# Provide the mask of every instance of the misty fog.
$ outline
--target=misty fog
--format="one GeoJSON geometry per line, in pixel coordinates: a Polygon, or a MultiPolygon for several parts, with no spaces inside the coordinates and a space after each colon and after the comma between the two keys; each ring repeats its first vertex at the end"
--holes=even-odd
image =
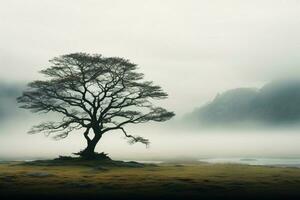
{"type": "Polygon", "coordinates": [[[299,57],[300,43],[300,2],[293,0],[288,1],[272,0],[224,1],[220,0],[204,1],[200,0],[164,1],[139,1],[135,0],[121,1],[72,1],[68,0],[56,1],[48,0],[44,1],[32,0],[25,1],[11,0],[0,1],[0,23],[2,27],[0,42],[0,159],[23,159],[52,158],[61,155],[69,155],[83,149],[86,145],[81,132],[75,132],[65,139],[57,141],[41,134],[30,135],[26,133],[31,126],[48,117],[20,110],[15,101],[28,82],[43,78],[37,72],[48,66],[48,60],[59,55],[76,52],[99,53],[105,56],[121,56],[139,65],[139,70],[144,73],[147,80],[152,80],[163,88],[170,96],[159,104],[176,113],[175,119],[161,124],[148,124],[129,127],[130,134],[143,136],[151,141],[149,148],[142,144],[129,145],[121,132],[106,133],[96,148],[98,152],[107,152],[112,159],[141,160],[197,159],[212,157],[300,157],[300,129],[296,126],[255,127],[245,126],[241,128],[223,128],[213,124],[212,128],[187,126],[183,118],[197,109],[213,101],[217,95],[236,88],[260,88],[274,80],[300,77],[300,61],[299,57]],[[9,89],[4,89],[3,85],[10,85],[9,89]]]}
{"type": "MultiPolygon", "coordinates": [[[[105,135],[95,150],[100,152],[104,151],[110,155],[113,159],[162,161],[165,160],[187,160],[216,157],[240,157],[244,158],[251,157],[295,157],[299,156],[300,148],[299,143],[300,139],[299,128],[295,128],[255,129],[246,130],[238,129],[201,129],[199,130],[175,127],[174,121],[164,125],[157,125],[153,124],[136,127],[130,127],[130,133],[140,135],[150,139],[151,145],[147,148],[142,144],[136,144],[130,145],[124,137],[122,133],[117,131],[105,135]]],[[[1,146],[0,157],[2,159],[14,160],[22,159],[53,158],[59,155],[70,155],[84,148],[86,144],[81,132],[75,132],[65,139],[57,141],[50,137],[46,137],[42,134],[29,135],[25,133],[35,121],[26,119],[24,120],[12,121],[2,124],[0,146],[1,146]]]]}

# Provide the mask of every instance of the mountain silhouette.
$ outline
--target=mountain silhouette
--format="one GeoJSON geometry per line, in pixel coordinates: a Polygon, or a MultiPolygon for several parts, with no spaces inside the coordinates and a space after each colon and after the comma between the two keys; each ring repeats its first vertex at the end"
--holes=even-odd
{"type": "Polygon", "coordinates": [[[236,123],[253,122],[264,124],[275,124],[296,123],[300,122],[300,80],[279,80],[267,84],[260,89],[250,88],[239,88],[227,91],[218,95],[209,103],[195,110],[191,113],[185,116],[183,120],[193,123],[204,125],[216,125],[220,124],[227,125],[231,125],[236,123]]]}

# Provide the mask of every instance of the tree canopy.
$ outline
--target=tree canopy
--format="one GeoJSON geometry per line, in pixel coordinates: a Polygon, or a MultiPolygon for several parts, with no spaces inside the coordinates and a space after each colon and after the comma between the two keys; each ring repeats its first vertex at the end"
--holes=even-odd
{"type": "Polygon", "coordinates": [[[161,87],[155,84],[151,81],[145,81],[143,73],[137,72],[137,65],[132,63],[128,60],[117,57],[104,57],[98,54],[74,53],[57,57],[50,60],[51,66],[41,71],[42,74],[46,76],[45,80],[40,80],[34,81],[28,84],[28,89],[24,91],[22,96],[17,99],[22,108],[28,109],[33,112],[46,113],[53,112],[58,113],[63,117],[58,121],[48,121],[32,127],[30,133],[44,132],[47,135],[54,134],[54,137],[58,139],[67,137],[74,130],[84,129],[83,134],[87,141],[88,146],[80,155],[94,153],[94,148],[104,133],[114,130],[121,130],[125,136],[130,139],[130,143],[140,142],[149,145],[149,140],[139,136],[134,136],[127,133],[125,129],[125,125],[143,123],[151,121],[161,122],[170,119],[175,114],[163,108],[154,105],[153,100],[159,100],[168,98],[167,93],[163,91],[161,87]],[[93,137],[90,133],[91,129],[94,132],[93,137]]]}

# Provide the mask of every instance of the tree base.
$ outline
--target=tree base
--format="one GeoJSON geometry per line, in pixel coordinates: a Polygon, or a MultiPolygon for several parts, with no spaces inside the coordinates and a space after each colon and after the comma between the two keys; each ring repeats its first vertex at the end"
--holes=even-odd
{"type": "Polygon", "coordinates": [[[50,166],[82,166],[91,168],[93,170],[108,170],[114,168],[141,168],[147,166],[157,166],[154,164],[146,164],[140,163],[133,161],[121,161],[108,159],[94,160],[89,160],[83,159],[80,157],[63,156],[59,156],[59,158],[56,158],[52,160],[38,160],[27,162],[23,162],[22,165],[39,166],[45,166],[43,167],[50,166]]]}
{"type": "Polygon", "coordinates": [[[84,151],[77,152],[79,153],[74,153],[74,155],[76,155],[80,156],[80,158],[87,160],[111,160],[111,159],[106,153],[102,152],[100,153],[94,152],[90,153],[92,152],[87,152],[83,150],[84,151]]]}

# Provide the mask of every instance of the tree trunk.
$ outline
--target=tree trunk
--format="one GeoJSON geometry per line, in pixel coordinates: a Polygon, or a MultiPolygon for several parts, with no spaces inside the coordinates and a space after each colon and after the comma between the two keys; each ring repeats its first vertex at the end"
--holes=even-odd
{"type": "Polygon", "coordinates": [[[89,140],[87,140],[87,146],[84,150],[79,153],[80,156],[85,159],[95,159],[97,157],[97,153],[95,152],[95,148],[97,144],[101,138],[102,135],[100,134],[96,134],[93,139],[89,140]]]}
{"type": "Polygon", "coordinates": [[[84,137],[86,138],[87,142],[87,147],[83,150],[78,153],[75,153],[75,155],[79,155],[81,158],[89,160],[95,160],[93,159],[102,160],[110,160],[110,158],[104,153],[97,153],[95,152],[95,148],[102,136],[101,130],[100,127],[96,126],[95,125],[92,129],[94,133],[94,137],[92,139],[88,136],[90,128],[87,129],[84,133],[84,137]]]}

